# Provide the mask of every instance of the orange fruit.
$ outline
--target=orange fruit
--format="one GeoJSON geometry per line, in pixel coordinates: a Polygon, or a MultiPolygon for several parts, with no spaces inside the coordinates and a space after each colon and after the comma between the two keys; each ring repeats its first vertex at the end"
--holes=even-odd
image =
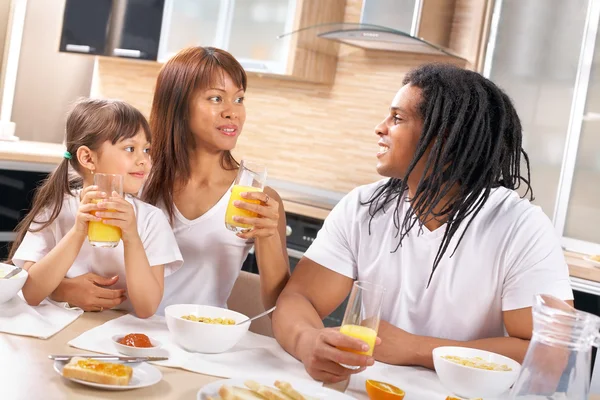
{"type": "Polygon", "coordinates": [[[400,400],[404,399],[405,392],[397,387],[387,383],[371,380],[366,380],[366,391],[370,400],[400,400]]]}

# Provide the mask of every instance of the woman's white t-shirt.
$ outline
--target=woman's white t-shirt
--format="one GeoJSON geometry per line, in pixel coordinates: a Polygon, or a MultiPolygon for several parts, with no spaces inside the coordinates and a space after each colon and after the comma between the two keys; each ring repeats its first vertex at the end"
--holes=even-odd
{"type": "MultiPolygon", "coordinates": [[[[247,240],[237,237],[235,233],[225,228],[225,215],[230,195],[230,189],[225,194],[214,206],[201,216],[193,220],[188,220],[175,208],[173,223],[173,231],[184,260],[182,268],[165,279],[165,287],[163,300],[158,309],[157,314],[164,314],[164,309],[170,304],[193,304],[208,305],[226,308],[228,299],[234,284],[238,277],[243,263],[253,245],[253,240],[247,240]]],[[[166,207],[161,207],[164,211],[166,216],[166,207]]]]}
{"type": "MultiPolygon", "coordinates": [[[[362,205],[385,180],[357,188],[347,195],[330,213],[312,246],[305,252],[305,257],[342,275],[383,285],[386,289],[382,311],[382,319],[413,334],[464,341],[505,335],[502,312],[533,306],[535,294],[549,294],[565,300],[573,299],[568,270],[558,238],[550,221],[540,208],[523,199],[514,191],[500,187],[493,190],[483,208],[471,223],[455,253],[451,256],[464,229],[464,223],[459,227],[433,275],[430,286],[427,287],[433,264],[445,230],[445,225],[434,231],[429,231],[425,226],[420,234],[416,224],[397,249],[398,239],[394,221],[394,202],[372,219],[369,232],[370,215],[368,206],[362,205]]],[[[402,219],[410,205],[404,196],[397,211],[402,219]]]]}
{"type": "MultiPolygon", "coordinates": [[[[164,271],[165,277],[173,273],[181,267],[183,259],[168,221],[161,210],[132,196],[126,196],[126,200],[133,205],[136,218],[137,228],[147,256],[150,266],[164,265],[164,271]]],[[[13,259],[14,264],[22,267],[26,261],[38,262],[55,247],[74,225],[80,202],[78,189],[73,196],[65,196],[60,214],[48,227],[38,232],[27,232],[13,259]]],[[[90,272],[106,277],[120,276],[117,283],[109,288],[114,289],[126,289],[126,283],[123,242],[121,242],[114,248],[102,248],[94,247],[86,240],[83,244],[80,251],[65,277],[72,278],[90,272]]],[[[127,300],[115,308],[133,311],[132,303],[127,300]]],[[[39,221],[46,221],[50,211],[46,211],[45,215],[40,216],[39,221]]],[[[35,228],[38,224],[32,224],[31,228],[35,228]]]]}

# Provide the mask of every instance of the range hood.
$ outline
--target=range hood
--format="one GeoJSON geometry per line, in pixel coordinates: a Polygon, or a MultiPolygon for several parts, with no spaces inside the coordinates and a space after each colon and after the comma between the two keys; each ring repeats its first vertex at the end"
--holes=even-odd
{"type": "Polygon", "coordinates": [[[302,33],[304,37],[308,32],[320,38],[336,41],[344,44],[367,49],[443,55],[461,58],[448,49],[455,6],[455,0],[364,0],[359,23],[331,23],[307,27],[282,36],[302,33]]]}

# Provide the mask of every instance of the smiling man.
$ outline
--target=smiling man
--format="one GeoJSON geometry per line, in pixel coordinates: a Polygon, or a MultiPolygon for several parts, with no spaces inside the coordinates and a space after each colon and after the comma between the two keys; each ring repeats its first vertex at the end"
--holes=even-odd
{"type": "Polygon", "coordinates": [[[275,337],[287,351],[303,362],[310,375],[315,379],[330,382],[340,381],[372,364],[376,360],[391,364],[433,367],[432,350],[438,346],[455,345],[484,349],[506,355],[518,361],[523,360],[532,332],[531,308],[536,294],[545,293],[567,300],[573,300],[567,268],[553,225],[541,210],[515,192],[522,185],[532,197],[528,157],[523,149],[521,124],[511,101],[495,84],[474,72],[443,64],[428,64],[411,71],[393,100],[388,115],[374,130],[378,138],[377,171],[387,179],[352,190],[332,211],[314,243],[299,263],[279,299],[273,322],[275,337]],[[364,280],[383,285],[386,289],[379,332],[380,343],[375,349],[374,358],[343,351],[337,348],[364,349],[365,343],[323,327],[321,320],[337,307],[348,295],[354,280],[364,280]],[[353,371],[339,364],[361,367],[353,371]]]}

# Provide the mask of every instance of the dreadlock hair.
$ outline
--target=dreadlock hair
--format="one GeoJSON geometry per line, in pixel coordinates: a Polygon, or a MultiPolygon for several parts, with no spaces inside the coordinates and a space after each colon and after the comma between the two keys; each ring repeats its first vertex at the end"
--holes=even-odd
{"type": "Polygon", "coordinates": [[[493,189],[501,186],[515,191],[523,184],[527,187],[524,196],[528,194],[533,201],[533,192],[530,182],[530,168],[529,157],[522,147],[522,130],[520,120],[510,98],[492,82],[476,72],[465,70],[449,64],[425,64],[409,72],[403,80],[403,86],[408,84],[421,89],[421,100],[417,111],[423,122],[423,129],[414,155],[403,177],[390,179],[376,190],[374,194],[362,205],[369,205],[370,222],[369,231],[373,218],[389,204],[395,202],[393,218],[399,240],[394,252],[402,245],[402,241],[418,221],[420,233],[424,224],[432,220],[446,220],[445,232],[435,258],[427,286],[431,283],[435,271],[460,225],[466,221],[466,225],[450,257],[454,255],[473,219],[483,207],[493,189]],[[425,162],[425,170],[410,201],[411,205],[402,219],[399,210],[407,184],[408,178],[429,147],[430,152],[425,162]],[[521,175],[521,154],[525,163],[526,177],[521,175]]]}

